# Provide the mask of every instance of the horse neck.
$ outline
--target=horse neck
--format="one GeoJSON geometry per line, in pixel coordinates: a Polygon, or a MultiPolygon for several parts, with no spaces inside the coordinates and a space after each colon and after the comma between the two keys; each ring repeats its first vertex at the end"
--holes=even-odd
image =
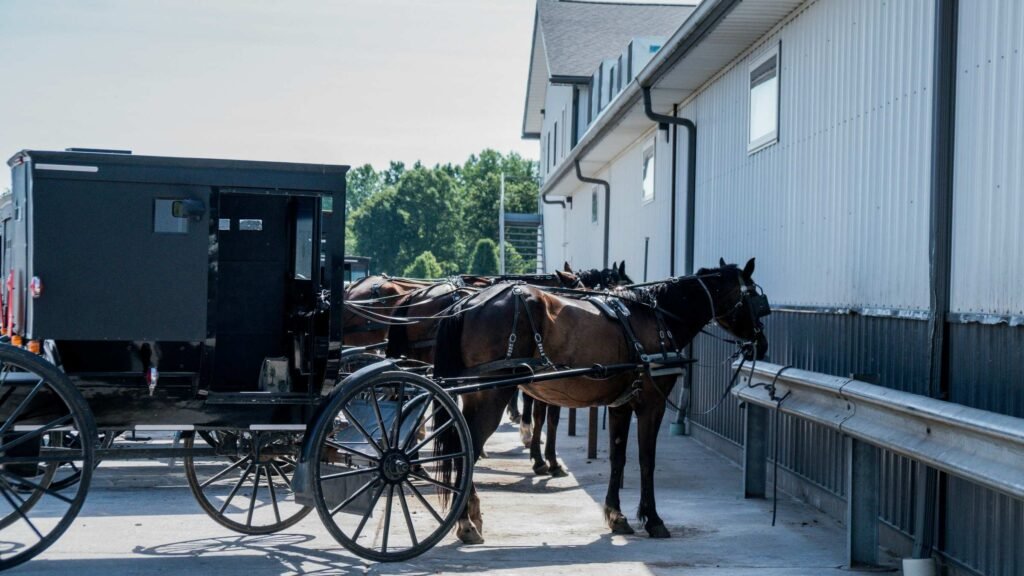
{"type": "Polygon", "coordinates": [[[653,292],[657,299],[659,308],[664,309],[676,318],[665,316],[665,321],[674,334],[681,345],[686,345],[709,323],[713,320],[712,308],[707,294],[696,277],[680,278],[676,283],[667,283],[655,288],[653,292]]]}

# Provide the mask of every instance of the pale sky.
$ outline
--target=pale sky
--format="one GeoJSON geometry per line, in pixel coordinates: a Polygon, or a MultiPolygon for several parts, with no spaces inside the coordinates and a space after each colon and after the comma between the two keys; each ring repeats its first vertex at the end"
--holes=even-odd
{"type": "Polygon", "coordinates": [[[71,146],[132,149],[136,154],[251,159],[385,166],[389,160],[460,163],[485,146],[537,158],[538,143],[520,139],[535,0],[342,0],[313,2],[234,0],[0,0],[0,52],[4,61],[0,81],[0,155],[4,161],[20,148],[60,150],[71,146]]]}

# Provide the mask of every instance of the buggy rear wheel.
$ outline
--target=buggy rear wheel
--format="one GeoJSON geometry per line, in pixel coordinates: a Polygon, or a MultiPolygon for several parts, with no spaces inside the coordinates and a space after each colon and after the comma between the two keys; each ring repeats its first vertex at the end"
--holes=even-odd
{"type": "Polygon", "coordinates": [[[34,354],[8,345],[0,345],[0,518],[0,571],[18,565],[46,550],[70,525],[80,510],[89,487],[95,462],[96,429],[88,406],[81,394],[57,368],[34,354]],[[70,465],[80,471],[77,482],[62,492],[51,485],[58,467],[70,465]],[[77,434],[79,441],[73,444],[64,441],[68,434],[77,434]]]}
{"type": "MultiPolygon", "coordinates": [[[[268,432],[241,430],[220,430],[203,435],[203,439],[217,450],[218,456],[184,457],[185,471],[189,486],[202,509],[217,523],[236,532],[253,535],[273,533],[293,526],[312,511],[312,507],[304,506],[296,502],[291,486],[291,479],[301,443],[302,433],[268,432]]],[[[195,436],[189,433],[182,441],[185,448],[193,448],[195,436]]]]}
{"type": "Polygon", "coordinates": [[[430,549],[451,531],[463,509],[470,491],[473,459],[470,433],[455,400],[434,381],[409,372],[395,371],[357,377],[342,384],[342,390],[331,399],[316,424],[311,441],[314,452],[309,457],[314,501],[320,517],[335,539],[347,549],[364,558],[384,562],[409,560],[430,549]]]}

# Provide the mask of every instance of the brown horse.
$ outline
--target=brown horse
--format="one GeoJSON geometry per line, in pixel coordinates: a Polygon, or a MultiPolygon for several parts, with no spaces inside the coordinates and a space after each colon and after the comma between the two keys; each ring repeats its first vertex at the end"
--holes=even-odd
{"type": "Polygon", "coordinates": [[[403,297],[409,293],[431,285],[432,281],[414,279],[394,278],[384,275],[375,275],[362,278],[348,286],[345,290],[343,306],[343,342],[345,346],[368,346],[384,342],[387,335],[389,326],[380,320],[377,316],[390,316],[403,297]]]}
{"type": "MultiPolygon", "coordinates": [[[[561,407],[536,400],[528,394],[523,394],[523,413],[520,425],[520,434],[524,444],[529,448],[535,474],[540,475],[550,475],[554,477],[565,477],[567,473],[558,460],[556,444],[557,432],[561,414],[561,407]],[[542,456],[541,445],[541,430],[547,424],[546,439],[542,456]]],[[[595,290],[601,290],[619,288],[633,283],[632,279],[626,274],[623,262],[613,263],[612,267],[601,270],[594,269],[572,272],[568,262],[565,263],[564,271],[573,273],[584,287],[595,290]]],[[[517,393],[513,392],[510,404],[515,402],[517,393]]],[[[481,394],[496,394],[492,391],[481,394]]]]}
{"type": "MultiPolygon", "coordinates": [[[[462,314],[441,322],[435,353],[435,376],[452,377],[474,373],[508,356],[551,370],[555,366],[586,367],[639,362],[643,354],[687,345],[706,324],[714,321],[739,338],[752,342],[746,351],[761,358],[768,348],[759,317],[768,313],[767,302],[753,281],[754,261],[750,260],[743,269],[722,262],[720,268],[700,271],[694,276],[672,279],[647,287],[617,291],[618,300],[628,312],[627,323],[609,317],[600,305],[584,298],[560,296],[531,286],[496,286],[464,301],[462,314]]],[[[614,533],[634,533],[622,512],[619,499],[631,414],[637,415],[641,479],[641,495],[637,515],[650,537],[664,538],[670,535],[655,507],[654,476],[657,435],[676,375],[652,376],[650,371],[644,369],[600,377],[579,377],[537,382],[522,387],[527,394],[550,404],[569,407],[609,406],[609,429],[611,473],[605,503],[605,519],[614,533]]],[[[463,412],[472,434],[474,458],[497,427],[512,389],[502,389],[500,395],[462,394],[463,412]]],[[[483,543],[479,499],[473,486],[456,533],[465,543],[483,543]]],[[[452,459],[441,462],[450,476],[452,459]]]]}

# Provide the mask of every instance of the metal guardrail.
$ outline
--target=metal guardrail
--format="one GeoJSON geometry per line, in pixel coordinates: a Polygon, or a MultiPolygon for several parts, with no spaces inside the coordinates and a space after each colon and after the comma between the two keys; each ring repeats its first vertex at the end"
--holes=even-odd
{"type": "Polygon", "coordinates": [[[774,382],[776,399],[789,394],[778,408],[781,412],[822,425],[864,442],[913,459],[943,472],[972,481],[1017,498],[1024,498],[1024,419],[1012,417],[883,387],[855,380],[792,368],[785,369],[777,364],[758,362],[753,370],[745,366],[739,381],[732,391],[733,395],[745,402],[774,409],[778,403],[771,396],[767,387],[774,382]]]}

